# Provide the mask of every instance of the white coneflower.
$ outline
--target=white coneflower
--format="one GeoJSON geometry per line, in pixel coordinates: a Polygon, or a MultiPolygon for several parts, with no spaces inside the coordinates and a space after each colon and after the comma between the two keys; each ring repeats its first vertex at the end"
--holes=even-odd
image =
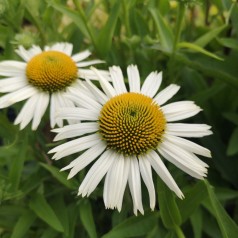
{"type": "Polygon", "coordinates": [[[6,78],[0,80],[0,93],[8,93],[0,98],[0,108],[5,108],[17,102],[27,99],[24,105],[16,119],[14,124],[20,124],[20,129],[23,129],[32,119],[32,129],[36,130],[46,110],[49,103],[50,103],[50,119],[51,127],[53,127],[57,124],[62,127],[62,120],[55,121],[55,112],[62,107],[73,106],[73,103],[65,97],[69,86],[78,87],[80,83],[79,77],[82,78],[89,77],[92,79],[96,77],[91,70],[81,68],[83,67],[103,62],[99,60],[83,61],[91,54],[88,50],[72,55],[73,45],[69,43],[57,43],[51,46],[46,46],[43,51],[39,46],[34,46],[28,50],[21,46],[15,51],[25,62],[10,60],[0,62],[0,76],[4,76],[6,78]]]}
{"type": "Polygon", "coordinates": [[[152,178],[152,167],[155,171],[171,190],[175,192],[178,197],[183,198],[183,194],[170,174],[163,162],[161,156],[175,165],[182,170],[195,178],[202,179],[206,176],[208,165],[199,159],[195,154],[210,157],[210,150],[181,137],[202,137],[211,134],[210,126],[203,124],[173,123],[195,115],[202,110],[192,101],[180,101],[163,105],[175,95],[180,87],[173,83],[158,93],[163,74],[155,72],[150,73],[141,88],[139,72],[136,66],[129,66],[127,70],[129,85],[129,92],[126,87],[120,67],[113,66],[109,69],[113,86],[97,71],[93,69],[98,76],[103,92],[88,81],[89,92],[83,96],[79,93],[69,96],[77,104],[82,106],[77,108],[65,108],[60,111],[59,118],[80,120],[80,123],[53,130],[58,133],[55,140],[59,140],[78,136],[78,138],[55,147],[48,153],[55,153],[53,159],[57,160],[74,153],[83,152],[78,157],[62,170],[71,169],[69,176],[71,178],[93,161],[97,159],[87,174],[79,188],[79,195],[86,196],[90,195],[105,175],[105,179],[103,197],[106,208],[117,208],[120,212],[127,180],[133,201],[135,214],[139,211],[143,214],[143,210],[141,190],[141,177],[148,190],[151,210],[155,208],[155,190],[152,178]]]}

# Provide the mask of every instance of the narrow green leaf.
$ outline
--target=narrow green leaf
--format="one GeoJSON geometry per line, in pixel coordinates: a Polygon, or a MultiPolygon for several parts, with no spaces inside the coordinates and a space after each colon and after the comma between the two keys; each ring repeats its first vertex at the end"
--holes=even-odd
{"type": "Polygon", "coordinates": [[[60,222],[55,213],[44,197],[40,194],[35,194],[30,201],[29,206],[36,214],[38,217],[44,221],[53,228],[57,231],[62,232],[64,231],[63,227],[60,222]]]}
{"type": "Polygon", "coordinates": [[[202,238],[202,233],[203,223],[203,219],[201,209],[197,209],[191,216],[190,218],[193,230],[194,236],[194,238],[202,238]]]}
{"type": "Polygon", "coordinates": [[[32,211],[25,211],[21,217],[20,217],[15,226],[12,233],[11,238],[24,238],[31,225],[32,225],[35,220],[36,216],[32,211]]]}
{"type": "Polygon", "coordinates": [[[142,216],[133,216],[125,220],[121,223],[113,228],[113,229],[103,236],[101,237],[104,238],[120,238],[145,236],[150,231],[156,226],[158,217],[160,215],[156,212],[151,212],[142,216]]]}
{"type": "Polygon", "coordinates": [[[47,3],[52,7],[63,14],[70,18],[76,25],[83,34],[86,37],[90,39],[90,36],[83,20],[77,12],[66,7],[64,5],[57,2],[53,0],[47,0],[47,3]]]}
{"type": "Polygon", "coordinates": [[[121,1],[115,1],[115,3],[111,10],[110,14],[105,26],[101,30],[96,43],[97,43],[97,48],[102,56],[106,56],[111,48],[113,35],[115,30],[118,18],[121,5],[121,1]]]}
{"type": "Polygon", "coordinates": [[[228,145],[227,151],[227,155],[231,156],[234,155],[238,153],[238,126],[233,132],[230,138],[228,145]]]}
{"type": "Polygon", "coordinates": [[[163,17],[161,15],[159,11],[153,8],[150,8],[149,10],[153,18],[156,25],[161,43],[162,47],[166,49],[168,52],[172,52],[174,37],[172,31],[166,24],[163,17]]]}
{"type": "Polygon", "coordinates": [[[233,49],[238,50],[238,41],[236,39],[226,38],[219,38],[217,39],[220,44],[226,47],[233,49]]]}
{"type": "Polygon", "coordinates": [[[24,132],[20,132],[19,135],[20,141],[16,144],[15,145],[18,149],[18,154],[12,160],[9,176],[12,186],[13,190],[17,190],[19,186],[20,181],[25,160],[26,160],[28,147],[28,134],[26,129],[24,132]]]}
{"type": "Polygon", "coordinates": [[[237,236],[238,232],[238,227],[235,223],[227,213],[221,204],[218,200],[211,186],[208,182],[205,182],[205,183],[209,197],[208,198],[204,204],[211,214],[214,215],[217,221],[222,234],[223,238],[232,238],[237,236]]]}
{"type": "Polygon", "coordinates": [[[57,180],[68,188],[72,189],[76,189],[77,188],[77,184],[72,179],[70,180],[67,179],[67,173],[63,171],[59,171],[59,169],[54,167],[54,166],[42,163],[40,163],[40,165],[52,174],[54,178],[58,179],[57,180]]]}
{"type": "Polygon", "coordinates": [[[79,207],[80,217],[81,220],[84,227],[88,233],[89,237],[92,238],[96,238],[97,236],[96,228],[95,226],[94,217],[92,213],[91,205],[88,199],[83,199],[85,200],[82,200],[79,207]]]}
{"type": "Polygon", "coordinates": [[[217,28],[210,30],[203,35],[193,42],[196,46],[197,45],[201,47],[204,47],[219,35],[227,26],[226,24],[223,25],[217,28]]]}
{"type": "Polygon", "coordinates": [[[213,58],[219,60],[223,61],[224,60],[220,57],[204,49],[198,45],[197,45],[193,43],[185,42],[181,42],[177,44],[177,47],[180,48],[186,48],[191,50],[197,52],[201,53],[205,55],[213,58]]]}
{"type": "Polygon", "coordinates": [[[185,193],[185,197],[183,200],[179,200],[177,201],[178,207],[181,212],[182,220],[184,222],[189,218],[198,207],[201,203],[207,196],[207,191],[204,182],[201,181],[199,182],[185,193]]]}
{"type": "Polygon", "coordinates": [[[172,191],[166,186],[162,180],[158,178],[157,186],[158,194],[159,205],[161,218],[165,227],[169,229],[176,229],[178,225],[179,226],[180,226],[182,222],[181,216],[177,205],[175,199],[175,197],[172,191]]]}

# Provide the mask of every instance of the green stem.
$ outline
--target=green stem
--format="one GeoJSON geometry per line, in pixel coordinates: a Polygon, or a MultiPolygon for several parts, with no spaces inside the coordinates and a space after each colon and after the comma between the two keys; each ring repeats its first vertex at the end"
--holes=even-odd
{"type": "Polygon", "coordinates": [[[185,238],[185,236],[182,230],[179,226],[176,226],[175,229],[176,234],[178,238],[185,238]]]}
{"type": "Polygon", "coordinates": [[[181,2],[178,6],[178,11],[176,24],[175,29],[176,30],[175,33],[175,37],[173,47],[173,55],[176,51],[178,42],[179,42],[182,29],[182,25],[184,17],[185,9],[185,5],[182,3],[181,2]]]}
{"type": "Polygon", "coordinates": [[[127,0],[123,0],[123,7],[124,17],[126,30],[129,37],[131,36],[131,31],[130,27],[129,20],[128,10],[126,4],[127,0]]]}
{"type": "Polygon", "coordinates": [[[92,42],[96,50],[97,50],[97,46],[94,35],[89,25],[88,24],[88,20],[86,18],[80,3],[81,2],[77,0],[73,0],[74,3],[78,12],[84,23],[88,32],[92,42]]]}

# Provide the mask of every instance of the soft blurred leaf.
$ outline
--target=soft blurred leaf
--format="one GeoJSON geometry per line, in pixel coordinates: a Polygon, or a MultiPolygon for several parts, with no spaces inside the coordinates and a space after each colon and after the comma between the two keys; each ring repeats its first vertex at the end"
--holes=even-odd
{"type": "Polygon", "coordinates": [[[77,187],[77,185],[74,180],[68,180],[67,177],[67,173],[63,171],[59,171],[59,169],[51,165],[46,164],[42,163],[41,162],[41,166],[50,172],[53,176],[55,178],[61,183],[70,189],[76,189],[77,187]]]}
{"type": "Polygon", "coordinates": [[[100,52],[100,54],[104,56],[108,54],[108,53],[111,48],[113,36],[117,22],[119,14],[121,3],[121,1],[116,1],[114,5],[111,10],[111,13],[107,21],[105,26],[101,29],[97,42],[97,48],[100,52]]]}
{"type": "Polygon", "coordinates": [[[36,216],[35,215],[32,211],[28,211],[24,212],[17,222],[14,228],[12,233],[11,238],[24,238],[27,232],[35,220],[36,216]]]}
{"type": "Polygon", "coordinates": [[[199,182],[197,182],[197,184],[193,186],[188,190],[184,193],[185,197],[183,200],[179,200],[177,201],[178,207],[181,212],[182,221],[185,222],[194,212],[199,206],[203,200],[207,197],[207,193],[205,184],[201,181],[199,182]]]}
{"type": "Polygon", "coordinates": [[[92,238],[96,238],[97,236],[96,228],[95,226],[94,217],[92,211],[91,205],[87,198],[81,201],[79,208],[80,218],[84,227],[88,233],[89,237],[92,238]]]}
{"type": "Polygon", "coordinates": [[[179,42],[177,45],[178,48],[184,48],[192,50],[192,51],[201,53],[212,58],[219,60],[223,60],[222,58],[216,55],[215,54],[208,51],[198,45],[194,44],[195,43],[183,42],[179,42]]]}
{"type": "Polygon", "coordinates": [[[238,153],[238,126],[233,132],[230,138],[228,145],[227,151],[227,155],[231,156],[234,155],[238,153]]]}
{"type": "Polygon", "coordinates": [[[49,204],[43,196],[44,195],[39,194],[35,194],[30,201],[29,205],[31,209],[35,212],[38,217],[44,221],[53,228],[57,231],[62,232],[64,231],[64,229],[60,222],[55,213],[49,204]]]}
{"type": "Polygon", "coordinates": [[[230,121],[236,125],[238,125],[238,114],[236,113],[230,112],[226,112],[222,114],[224,115],[223,116],[230,121]]]}
{"type": "Polygon", "coordinates": [[[226,38],[218,38],[218,42],[224,46],[232,49],[238,50],[238,41],[236,39],[226,38]]]}
{"type": "Polygon", "coordinates": [[[142,216],[133,216],[125,220],[110,231],[101,238],[118,238],[135,237],[142,236],[146,235],[149,231],[153,229],[157,222],[158,215],[159,214],[155,212],[151,212],[142,216]]]}
{"type": "Polygon", "coordinates": [[[220,33],[228,26],[224,24],[224,25],[221,26],[217,28],[213,29],[210,30],[200,37],[193,42],[196,46],[197,45],[201,47],[204,47],[220,34],[220,33]]]}
{"type": "Polygon", "coordinates": [[[191,222],[193,230],[194,236],[194,238],[202,238],[202,233],[203,221],[202,214],[200,209],[197,209],[190,217],[191,222]]]}
{"type": "Polygon", "coordinates": [[[208,194],[208,198],[204,204],[207,209],[214,215],[218,223],[220,229],[223,236],[223,238],[227,238],[236,237],[238,233],[238,227],[235,223],[227,213],[218,200],[210,184],[207,183],[209,182],[205,182],[208,194]]]}
{"type": "Polygon", "coordinates": [[[168,51],[168,52],[172,52],[173,43],[174,39],[173,39],[174,37],[172,31],[166,24],[164,18],[163,18],[158,10],[150,8],[149,10],[151,14],[156,25],[158,31],[159,37],[162,47],[168,51]]]}
{"type": "Polygon", "coordinates": [[[171,228],[174,229],[181,224],[182,221],[180,212],[176,203],[174,194],[173,193],[164,183],[161,179],[158,179],[157,188],[158,192],[158,196],[160,212],[161,218],[165,227],[171,229],[171,228]]]}

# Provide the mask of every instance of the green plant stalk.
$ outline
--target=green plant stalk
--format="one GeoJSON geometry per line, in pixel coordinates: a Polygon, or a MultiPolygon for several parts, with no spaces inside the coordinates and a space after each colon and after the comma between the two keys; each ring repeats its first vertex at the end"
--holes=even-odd
{"type": "Polygon", "coordinates": [[[74,3],[78,12],[79,12],[81,18],[82,18],[88,32],[92,42],[96,50],[97,50],[97,46],[94,35],[90,28],[88,24],[88,22],[83,11],[79,1],[77,0],[73,0],[74,3]]]}
{"type": "Polygon", "coordinates": [[[174,40],[172,53],[173,55],[176,51],[178,42],[179,42],[181,34],[183,21],[184,17],[185,10],[185,6],[184,3],[180,3],[178,6],[177,21],[176,20],[175,31],[175,38],[174,40]]]}
{"type": "Polygon", "coordinates": [[[126,0],[123,0],[123,7],[124,17],[126,30],[129,37],[131,36],[131,31],[129,21],[128,10],[126,4],[126,0]]]}
{"type": "Polygon", "coordinates": [[[184,236],[182,229],[178,226],[176,226],[175,229],[174,229],[178,238],[185,238],[185,234],[184,236]]]}

